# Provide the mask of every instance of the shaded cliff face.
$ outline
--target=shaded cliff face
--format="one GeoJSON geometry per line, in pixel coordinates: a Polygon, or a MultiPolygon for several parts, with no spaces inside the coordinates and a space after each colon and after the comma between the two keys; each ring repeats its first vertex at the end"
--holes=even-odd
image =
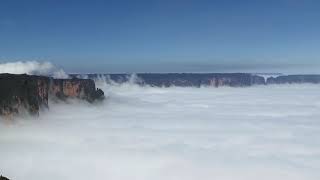
{"type": "Polygon", "coordinates": [[[272,77],[268,78],[267,80],[267,84],[285,84],[302,83],[308,83],[319,84],[320,82],[320,75],[288,75],[286,76],[272,77]]]}
{"type": "MultiPolygon", "coordinates": [[[[180,86],[185,87],[192,87],[211,86],[218,87],[223,86],[240,87],[265,84],[265,79],[262,77],[256,75],[244,73],[149,73],[151,74],[145,73],[136,74],[137,79],[136,83],[142,85],[148,85],[158,87],[180,86]]],[[[105,76],[118,83],[122,83],[125,82],[130,81],[129,74],[105,74],[105,76]]],[[[87,76],[91,79],[97,78],[100,75],[94,74],[90,74],[87,76]]]]}
{"type": "Polygon", "coordinates": [[[22,75],[0,74],[0,114],[5,115],[10,115],[15,113],[19,113],[22,110],[26,110],[32,114],[38,114],[40,107],[48,107],[48,97],[49,83],[49,79],[45,77],[35,76],[22,75]]]}
{"type": "Polygon", "coordinates": [[[8,116],[9,117],[15,114],[18,114],[24,111],[35,115],[39,114],[40,108],[48,108],[49,97],[55,97],[59,99],[64,100],[67,98],[77,98],[87,100],[88,102],[92,102],[96,100],[104,98],[104,94],[102,90],[96,89],[95,84],[93,80],[73,79],[53,79],[48,77],[38,76],[22,75],[4,74],[0,74],[0,115],[8,116]]]}

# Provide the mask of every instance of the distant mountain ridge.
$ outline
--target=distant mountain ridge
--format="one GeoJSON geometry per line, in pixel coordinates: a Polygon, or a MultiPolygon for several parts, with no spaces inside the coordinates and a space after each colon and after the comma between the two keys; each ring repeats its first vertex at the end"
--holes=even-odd
{"type": "MultiPolygon", "coordinates": [[[[123,83],[131,81],[135,81],[133,82],[140,85],[148,85],[156,87],[167,87],[171,86],[190,87],[212,86],[215,87],[225,86],[236,87],[245,87],[255,85],[283,84],[304,83],[311,83],[316,84],[320,83],[320,75],[282,75],[278,73],[269,74],[269,75],[265,73],[261,75],[260,74],[242,73],[138,73],[136,74],[86,74],[87,78],[94,79],[103,77],[110,81],[118,83],[123,83]]],[[[83,75],[77,74],[73,74],[70,76],[77,77],[83,77],[83,75]]]]}
{"type": "Polygon", "coordinates": [[[267,84],[289,84],[306,83],[319,84],[320,82],[320,75],[287,75],[285,76],[271,77],[267,79],[267,84]]]}

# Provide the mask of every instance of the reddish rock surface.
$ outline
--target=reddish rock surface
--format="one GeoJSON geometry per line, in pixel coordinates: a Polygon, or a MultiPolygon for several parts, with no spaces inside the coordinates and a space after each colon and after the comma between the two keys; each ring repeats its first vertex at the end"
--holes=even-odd
{"type": "Polygon", "coordinates": [[[103,97],[103,91],[99,89],[96,89],[94,81],[90,79],[79,79],[73,78],[75,79],[53,79],[51,82],[50,87],[49,94],[62,100],[66,99],[67,98],[77,98],[86,100],[90,102],[96,101],[95,100],[103,97]]]}

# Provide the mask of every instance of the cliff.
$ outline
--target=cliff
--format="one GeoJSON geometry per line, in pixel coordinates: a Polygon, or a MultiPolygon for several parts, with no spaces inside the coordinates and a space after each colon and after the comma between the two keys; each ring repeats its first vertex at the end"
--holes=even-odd
{"type": "Polygon", "coordinates": [[[320,83],[320,75],[289,75],[285,76],[271,77],[267,79],[267,84],[290,84],[297,83],[295,84],[308,83],[316,84],[320,83]]]}
{"type": "Polygon", "coordinates": [[[162,86],[166,87],[173,86],[181,86],[186,87],[191,86],[195,87],[208,86],[218,87],[222,86],[239,87],[246,86],[250,86],[254,84],[264,84],[264,79],[261,77],[249,74],[239,73],[221,73],[199,74],[190,74],[184,73],[180,74],[176,73],[170,74],[138,74],[137,77],[141,79],[141,84],[145,84],[153,86],[162,86]]]}
{"type": "MultiPolygon", "coordinates": [[[[256,85],[260,85],[265,84],[265,80],[263,77],[251,74],[245,73],[139,73],[135,75],[135,83],[142,85],[146,85],[158,87],[166,87],[175,86],[190,87],[188,86],[194,87],[209,86],[218,87],[222,86],[241,87],[256,85]]],[[[120,83],[128,82],[132,80],[131,74],[104,74],[104,76],[115,82],[120,83]]],[[[102,75],[94,74],[90,74],[87,76],[91,79],[94,79],[102,75]]],[[[74,75],[75,77],[78,75],[74,75]]]]}
{"type": "Polygon", "coordinates": [[[45,77],[36,76],[20,75],[4,74],[0,74],[0,115],[10,115],[14,113],[17,113],[22,110],[26,110],[32,114],[37,114],[41,106],[42,107],[48,107],[48,98],[49,82],[49,78],[45,77]]]}
{"type": "Polygon", "coordinates": [[[9,116],[20,113],[25,111],[31,114],[38,115],[40,108],[48,108],[48,101],[52,98],[56,98],[61,100],[65,100],[67,98],[77,98],[86,100],[89,102],[104,98],[104,94],[102,90],[96,89],[94,81],[89,79],[85,80],[81,79],[53,79],[48,77],[40,76],[33,76],[24,74],[20,75],[6,74],[0,74],[0,115],[9,116]]]}
{"type": "MultiPolygon", "coordinates": [[[[147,85],[157,87],[168,87],[172,86],[191,87],[211,86],[214,87],[228,86],[233,87],[245,87],[255,85],[283,84],[294,84],[307,83],[320,84],[320,75],[287,75],[271,74],[274,75],[280,75],[277,77],[266,77],[266,74],[259,75],[247,73],[139,73],[134,75],[126,74],[91,74],[85,75],[90,79],[95,79],[100,77],[104,77],[108,80],[118,83],[133,82],[140,85],[147,85]]],[[[75,77],[80,75],[71,75],[75,77]]]]}
{"type": "Polygon", "coordinates": [[[103,97],[104,97],[104,92],[100,89],[96,89],[94,81],[90,79],[78,79],[74,78],[72,79],[52,79],[50,85],[49,94],[59,99],[64,100],[67,98],[75,98],[87,100],[88,102],[92,102],[103,97]]]}

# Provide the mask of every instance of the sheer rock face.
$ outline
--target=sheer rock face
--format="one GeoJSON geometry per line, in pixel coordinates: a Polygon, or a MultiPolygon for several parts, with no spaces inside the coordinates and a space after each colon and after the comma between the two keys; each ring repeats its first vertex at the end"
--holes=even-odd
{"type": "Polygon", "coordinates": [[[87,100],[88,102],[92,102],[97,99],[103,98],[104,94],[102,90],[98,89],[96,89],[94,81],[90,79],[54,79],[51,81],[50,88],[50,94],[62,100],[64,100],[67,98],[77,98],[87,100]]]}
{"type": "Polygon", "coordinates": [[[32,114],[38,114],[40,107],[48,107],[48,99],[49,79],[45,77],[35,76],[22,75],[0,74],[0,115],[10,115],[19,113],[22,110],[26,110],[32,114]]]}
{"type": "Polygon", "coordinates": [[[9,117],[15,114],[18,114],[24,111],[34,115],[38,115],[40,108],[48,108],[48,102],[51,97],[55,97],[59,99],[64,100],[68,98],[77,98],[87,100],[88,102],[92,102],[98,99],[102,99],[104,95],[103,91],[99,89],[96,89],[95,84],[93,80],[75,79],[53,79],[48,77],[38,76],[33,76],[22,74],[23,75],[4,74],[0,74],[0,115],[9,117]]]}

